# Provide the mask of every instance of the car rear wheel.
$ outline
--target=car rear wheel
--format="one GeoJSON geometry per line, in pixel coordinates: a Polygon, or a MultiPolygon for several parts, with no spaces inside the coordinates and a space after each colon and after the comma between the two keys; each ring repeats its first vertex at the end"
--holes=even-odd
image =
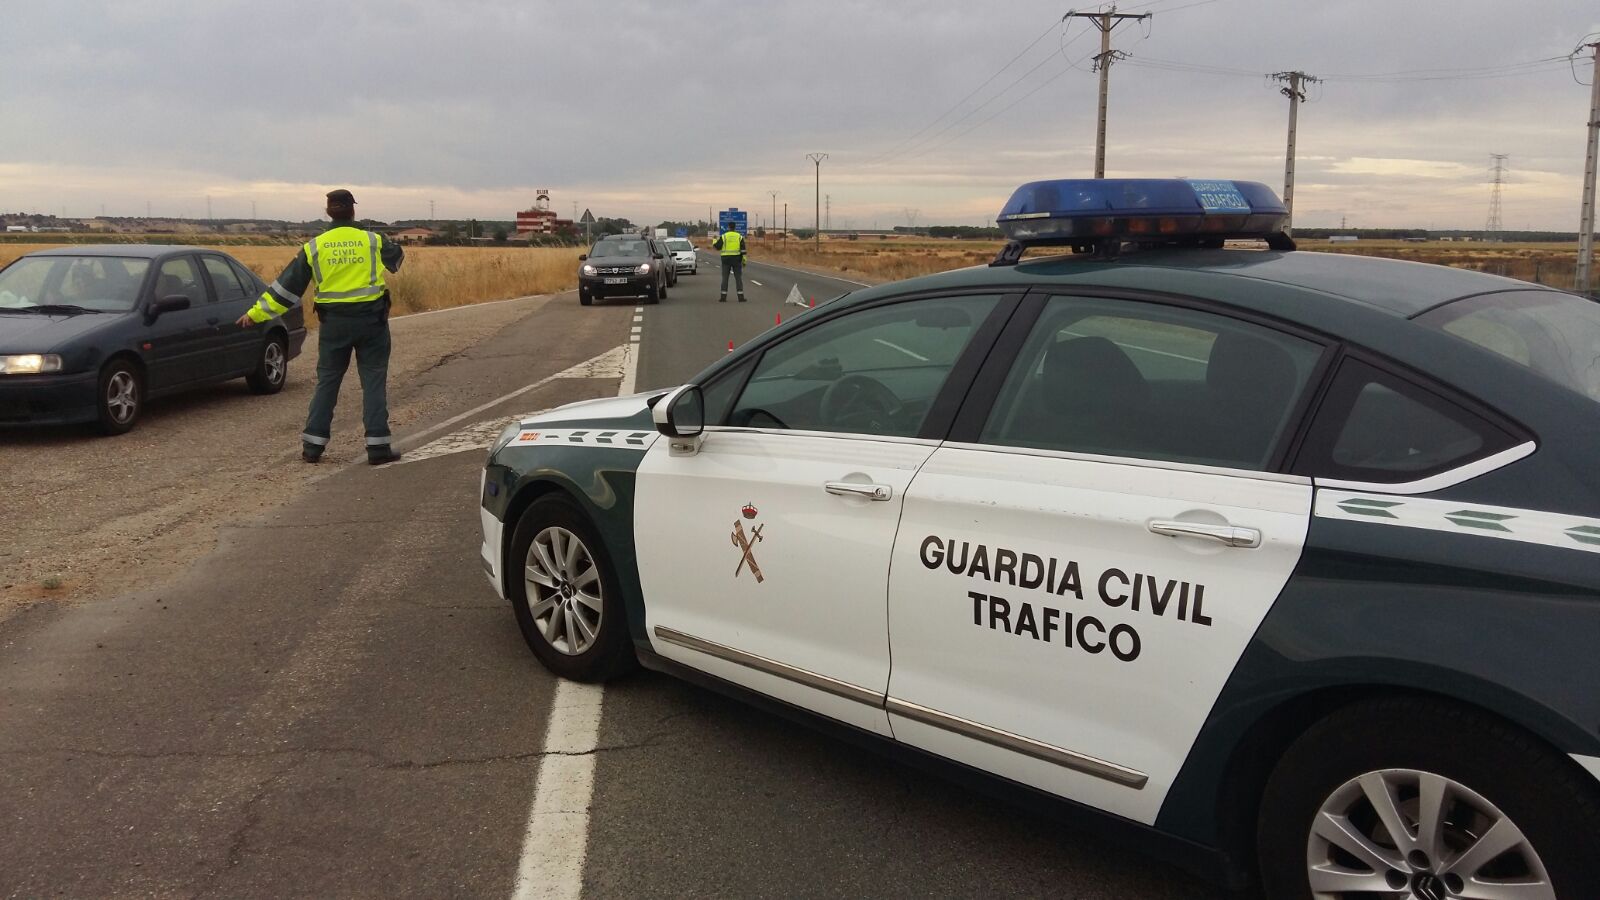
{"type": "Polygon", "coordinates": [[[130,360],[124,358],[111,361],[102,371],[99,379],[98,402],[98,421],[101,432],[108,435],[122,434],[134,427],[142,410],[142,398],[143,386],[141,374],[138,369],[130,360]]]}
{"type": "Polygon", "coordinates": [[[527,644],[547,669],[565,678],[586,682],[603,681],[629,670],[636,665],[615,572],[606,549],[585,513],[568,497],[551,494],[536,500],[520,518],[513,537],[507,587],[519,626],[527,644]]]}
{"type": "Polygon", "coordinates": [[[268,337],[262,348],[256,369],[246,378],[248,387],[256,394],[268,395],[280,392],[286,383],[288,360],[287,342],[282,334],[273,334],[268,337]]]}
{"type": "Polygon", "coordinates": [[[1511,897],[1556,900],[1585,897],[1600,880],[1600,794],[1573,763],[1529,735],[1474,709],[1418,698],[1404,698],[1347,708],[1311,728],[1288,749],[1270,777],[1261,807],[1257,841],[1263,884],[1267,897],[1325,900],[1383,897],[1436,899],[1511,897]]]}

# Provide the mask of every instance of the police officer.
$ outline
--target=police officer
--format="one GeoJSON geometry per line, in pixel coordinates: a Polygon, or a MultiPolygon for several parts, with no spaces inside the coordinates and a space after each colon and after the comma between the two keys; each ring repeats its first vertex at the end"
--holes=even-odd
{"type": "Polygon", "coordinates": [[[743,283],[742,270],[745,257],[745,243],[743,237],[730,221],[725,232],[712,245],[720,251],[721,279],[719,302],[725,302],[728,286],[728,278],[730,269],[735,276],[738,302],[746,302],[743,283]]]}
{"type": "Polygon", "coordinates": [[[380,465],[400,458],[392,448],[386,399],[386,381],[391,339],[387,322],[390,302],[383,271],[398,272],[404,254],[401,246],[355,225],[355,201],[350,191],[341,189],[328,192],[326,211],[332,222],[329,228],[310,241],[237,323],[246,328],[283,314],[296,303],[309,284],[316,282],[315,310],[319,319],[317,383],[302,436],[302,458],[309,463],[318,463],[330,439],[332,420],[341,383],[354,351],[362,389],[368,463],[380,465]]]}

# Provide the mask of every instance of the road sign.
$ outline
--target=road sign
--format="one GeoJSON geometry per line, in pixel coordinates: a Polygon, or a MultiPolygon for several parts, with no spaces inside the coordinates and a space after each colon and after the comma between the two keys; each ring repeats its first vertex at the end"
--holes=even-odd
{"type": "Polygon", "coordinates": [[[679,238],[683,238],[688,236],[688,229],[686,228],[680,227],[676,229],[675,236],[679,238]]]}
{"type": "Polygon", "coordinates": [[[718,212],[719,231],[726,231],[731,224],[736,231],[742,235],[748,235],[747,212],[734,208],[718,212]]]}
{"type": "Polygon", "coordinates": [[[589,209],[587,207],[579,220],[579,224],[593,224],[596,220],[589,209]]]}

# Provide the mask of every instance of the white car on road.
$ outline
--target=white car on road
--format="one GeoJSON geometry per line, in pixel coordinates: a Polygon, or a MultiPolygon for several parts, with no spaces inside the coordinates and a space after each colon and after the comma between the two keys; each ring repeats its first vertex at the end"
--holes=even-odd
{"type": "Polygon", "coordinates": [[[671,238],[664,241],[673,258],[677,272],[697,273],[697,252],[693,243],[688,238],[671,238]]]}

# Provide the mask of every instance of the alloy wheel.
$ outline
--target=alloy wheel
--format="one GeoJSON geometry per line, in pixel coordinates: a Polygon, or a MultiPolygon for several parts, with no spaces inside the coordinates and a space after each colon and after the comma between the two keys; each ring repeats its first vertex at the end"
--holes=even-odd
{"type": "Polygon", "coordinates": [[[283,344],[275,339],[269,341],[263,353],[263,365],[264,373],[269,384],[275,385],[282,382],[286,373],[286,355],[283,344]]]}
{"type": "Polygon", "coordinates": [[[1317,900],[1343,900],[1347,898],[1415,898],[1419,900],[1453,900],[1459,898],[1557,900],[1546,869],[1522,830],[1501,810],[1470,788],[1437,774],[1409,769],[1388,769],[1362,774],[1337,788],[1316,812],[1307,846],[1308,883],[1317,900]]]}
{"type": "Polygon", "coordinates": [[[540,531],[529,547],[525,564],[525,583],[530,611],[536,627],[551,647],[566,655],[579,656],[591,647],[599,634],[604,606],[599,569],[590,551],[573,532],[558,526],[551,526],[540,531]]]}
{"type": "Polygon", "coordinates": [[[120,426],[131,421],[137,413],[138,401],[138,393],[137,381],[131,372],[124,370],[118,370],[107,380],[106,395],[107,409],[113,421],[120,426]]]}

